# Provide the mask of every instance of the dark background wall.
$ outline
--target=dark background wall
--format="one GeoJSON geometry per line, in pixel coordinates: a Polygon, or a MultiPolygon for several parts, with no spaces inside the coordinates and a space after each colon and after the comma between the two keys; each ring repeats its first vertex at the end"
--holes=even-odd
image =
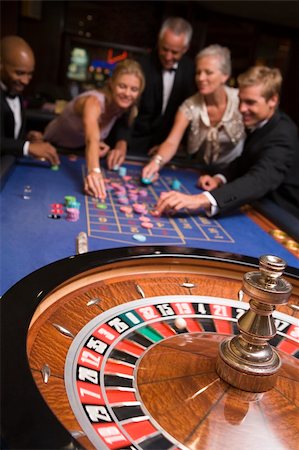
{"type": "Polygon", "coordinates": [[[66,70],[69,59],[70,43],[75,39],[91,43],[106,42],[118,45],[140,47],[150,49],[155,46],[157,34],[162,20],[172,14],[184,17],[193,24],[194,32],[190,53],[192,57],[203,47],[212,43],[217,43],[228,46],[232,52],[233,68],[232,84],[238,74],[251,65],[260,62],[281,68],[284,78],[281,107],[299,124],[299,1],[115,1],[1,1],[1,36],[9,34],[18,34],[28,41],[35,53],[37,62],[34,77],[28,92],[32,95],[37,93],[42,84],[47,84],[59,93],[67,85],[66,70]]]}

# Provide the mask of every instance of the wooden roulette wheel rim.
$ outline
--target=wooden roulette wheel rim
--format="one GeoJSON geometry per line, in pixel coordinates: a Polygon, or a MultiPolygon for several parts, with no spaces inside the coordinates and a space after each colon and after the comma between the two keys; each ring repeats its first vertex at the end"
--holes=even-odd
{"type": "MultiPolygon", "coordinates": [[[[279,307],[278,320],[283,330],[274,343],[288,349],[288,354],[283,354],[284,370],[276,388],[265,394],[252,394],[234,389],[218,378],[213,366],[218,344],[225,334],[236,333],[236,311],[246,307],[244,302],[236,304],[244,273],[258,266],[257,260],[224,253],[176,247],[137,247],[132,248],[105,250],[72,257],[47,266],[26,277],[5,294],[2,301],[3,347],[8,343],[14,351],[5,356],[4,380],[13,375],[22,375],[24,389],[17,388],[18,406],[21,400],[27,405],[18,413],[8,390],[4,396],[6,435],[11,436],[10,426],[18,424],[21,431],[19,440],[28,441],[27,448],[59,448],[68,443],[71,435],[85,449],[118,449],[177,449],[246,448],[254,449],[271,442],[271,448],[295,448],[298,430],[295,411],[298,406],[298,363],[294,356],[298,349],[293,329],[298,326],[299,284],[298,275],[294,269],[287,270],[284,276],[294,287],[289,303],[296,306],[292,309],[286,305],[279,307]],[[187,314],[188,330],[179,330],[174,326],[174,315],[150,319],[150,323],[135,323],[101,355],[101,367],[97,381],[92,380],[94,371],[90,357],[85,365],[82,361],[82,352],[87,350],[86,342],[92,340],[94,360],[101,353],[94,343],[94,330],[120,318],[121,313],[127,317],[138,308],[154,308],[166,311],[166,306],[186,305],[190,298],[193,305],[201,305],[193,315],[187,314]],[[89,399],[89,404],[78,395],[79,390],[93,385],[99,385],[105,399],[99,405],[89,399]],[[12,314],[20,325],[20,332],[17,336],[12,329],[12,314]],[[22,424],[25,412],[28,416],[28,426],[22,437],[22,424]],[[235,311],[227,320],[221,315],[221,311],[235,311]],[[209,311],[208,318],[202,316],[202,304],[209,311]],[[125,372],[120,374],[112,369],[115,365],[125,372]],[[126,393],[123,399],[114,394],[120,391],[126,393]],[[155,342],[152,332],[161,337],[155,342]],[[43,397],[52,412],[44,405],[43,397]],[[288,337],[284,331],[291,330],[288,337]],[[244,434],[255,438],[244,438],[244,434]],[[279,413],[277,404],[282,405],[279,413]],[[39,444],[46,441],[46,447],[39,444]]],[[[96,399],[98,391],[93,391],[96,399]]]]}

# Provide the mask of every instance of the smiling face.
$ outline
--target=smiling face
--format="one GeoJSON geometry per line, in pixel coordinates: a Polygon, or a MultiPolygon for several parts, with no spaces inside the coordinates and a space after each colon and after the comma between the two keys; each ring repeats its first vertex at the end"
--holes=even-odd
{"type": "Polygon", "coordinates": [[[212,94],[217,91],[220,87],[224,85],[228,78],[228,75],[223,74],[220,68],[220,64],[219,59],[215,56],[204,56],[197,60],[196,67],[196,74],[195,79],[198,90],[202,95],[207,95],[212,94]]]}
{"type": "Polygon", "coordinates": [[[170,29],[166,29],[163,34],[160,38],[158,44],[158,53],[161,64],[163,68],[167,70],[172,68],[176,62],[180,61],[180,60],[189,47],[186,44],[186,34],[182,33],[178,35],[174,34],[170,29]]]}
{"type": "Polygon", "coordinates": [[[239,97],[240,101],[239,105],[239,109],[242,115],[244,126],[247,128],[254,127],[260,122],[271,118],[275,111],[278,103],[278,96],[274,95],[267,100],[263,95],[263,87],[260,83],[259,85],[248,86],[244,87],[240,87],[239,92],[239,97]]]}
{"type": "Polygon", "coordinates": [[[141,82],[138,76],[131,74],[121,74],[113,81],[111,81],[112,98],[114,102],[119,108],[123,109],[127,109],[131,107],[135,102],[139,96],[141,88],[141,82]]]}
{"type": "Polygon", "coordinates": [[[29,83],[31,81],[34,69],[34,57],[32,52],[24,50],[25,49],[20,50],[16,49],[16,51],[2,61],[1,62],[1,80],[7,88],[9,93],[16,95],[18,95],[22,93],[24,89],[29,83]]]}

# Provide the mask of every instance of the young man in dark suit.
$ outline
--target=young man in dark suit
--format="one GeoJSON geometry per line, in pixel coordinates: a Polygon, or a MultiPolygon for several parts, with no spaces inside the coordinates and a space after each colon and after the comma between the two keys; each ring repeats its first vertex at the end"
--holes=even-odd
{"type": "Polygon", "coordinates": [[[165,20],[160,29],[157,46],[151,54],[140,57],[139,61],[145,74],[146,84],[138,106],[138,113],[130,134],[118,124],[115,129],[118,139],[123,138],[129,142],[128,152],[137,155],[145,156],[154,152],[154,148],[166,139],[173,124],[175,115],[182,102],[196,91],[195,82],[195,70],[193,61],[186,55],[192,36],[192,27],[187,21],[181,18],[172,17],[165,20]]]}
{"type": "Polygon", "coordinates": [[[18,36],[6,36],[1,41],[0,85],[1,89],[1,140],[0,147],[1,155],[12,155],[17,157],[28,156],[41,159],[42,158],[48,161],[53,165],[59,164],[59,158],[55,148],[48,143],[43,141],[41,133],[34,131],[29,132],[26,137],[25,128],[24,114],[22,102],[22,93],[31,80],[33,74],[35,63],[34,55],[32,50],[24,40],[18,36]]]}
{"type": "Polygon", "coordinates": [[[257,66],[251,68],[246,72],[238,77],[240,103],[239,107],[247,133],[242,154],[222,173],[214,176],[205,175],[199,178],[199,186],[206,191],[197,195],[185,195],[181,193],[171,192],[162,194],[157,206],[159,213],[168,210],[178,211],[183,208],[191,210],[204,209],[211,215],[228,211],[259,199],[269,199],[299,219],[299,152],[298,129],[289,117],[278,109],[280,88],[281,88],[282,78],[279,69],[257,66]]]}

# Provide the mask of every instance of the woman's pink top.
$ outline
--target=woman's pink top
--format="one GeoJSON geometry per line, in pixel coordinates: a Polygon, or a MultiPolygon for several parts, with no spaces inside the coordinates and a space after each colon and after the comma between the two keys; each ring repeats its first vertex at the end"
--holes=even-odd
{"type": "Polygon", "coordinates": [[[106,99],[103,93],[96,90],[91,90],[81,94],[68,103],[61,114],[47,125],[44,134],[44,139],[57,146],[68,148],[79,148],[85,146],[85,135],[83,125],[82,117],[75,112],[74,107],[75,101],[79,98],[85,96],[95,96],[99,101],[101,109],[101,114],[98,121],[100,128],[100,139],[103,140],[108,136],[117,118],[122,114],[121,112],[108,118],[106,108],[106,99]]]}

